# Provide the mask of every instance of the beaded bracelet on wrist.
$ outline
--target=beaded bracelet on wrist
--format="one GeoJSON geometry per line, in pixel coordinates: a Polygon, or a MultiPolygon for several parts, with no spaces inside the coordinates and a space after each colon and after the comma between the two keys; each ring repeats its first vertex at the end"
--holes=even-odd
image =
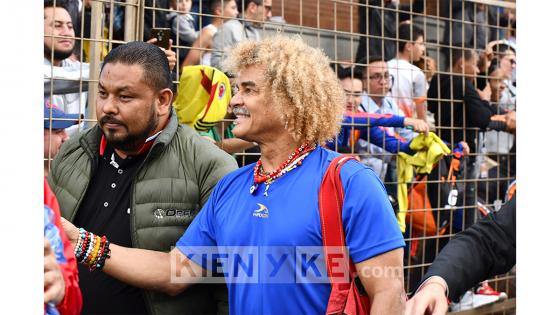
{"type": "Polygon", "coordinates": [[[96,235],[81,228],[79,229],[79,237],[76,243],[74,253],[78,262],[89,267],[90,271],[101,270],[105,263],[106,259],[110,257],[110,253],[109,242],[105,236],[101,237],[96,235]]]}

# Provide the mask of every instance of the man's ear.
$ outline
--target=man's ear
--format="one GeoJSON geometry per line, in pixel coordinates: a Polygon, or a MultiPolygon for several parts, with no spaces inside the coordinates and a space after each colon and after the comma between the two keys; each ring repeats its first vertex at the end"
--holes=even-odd
{"type": "Polygon", "coordinates": [[[463,70],[465,67],[465,60],[462,56],[459,61],[459,69],[463,70]]]}
{"type": "Polygon", "coordinates": [[[173,98],[173,93],[171,89],[167,88],[166,88],[159,91],[156,102],[157,102],[157,106],[158,116],[162,116],[168,114],[170,109],[169,107],[172,106],[173,98]]]}
{"type": "Polygon", "coordinates": [[[411,42],[407,42],[405,45],[405,50],[410,52],[412,51],[413,43],[411,42]]]}
{"type": "Polygon", "coordinates": [[[251,15],[253,15],[257,13],[257,11],[258,7],[256,3],[255,2],[251,2],[248,6],[247,9],[249,13],[250,11],[251,15]]]}

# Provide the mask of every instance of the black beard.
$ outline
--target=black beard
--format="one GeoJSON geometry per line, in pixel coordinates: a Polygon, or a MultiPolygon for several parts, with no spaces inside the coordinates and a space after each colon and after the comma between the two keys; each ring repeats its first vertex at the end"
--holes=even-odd
{"type": "MultiPolygon", "coordinates": [[[[54,50],[53,61],[61,61],[71,56],[73,51],[73,48],[68,51],[54,50]]],[[[50,47],[44,46],[44,54],[46,59],[50,60],[52,51],[50,47]]]]}
{"type": "MultiPolygon", "coordinates": [[[[114,139],[112,133],[103,131],[108,144],[114,148],[121,151],[125,152],[129,152],[133,153],[138,151],[142,146],[146,140],[153,132],[157,128],[158,120],[155,111],[155,104],[150,111],[150,118],[146,126],[140,133],[136,134],[129,134],[122,139],[114,139]]],[[[105,116],[99,121],[99,125],[102,126],[107,123],[118,123],[125,127],[128,132],[128,127],[121,122],[115,119],[111,116],[105,116]]]]}

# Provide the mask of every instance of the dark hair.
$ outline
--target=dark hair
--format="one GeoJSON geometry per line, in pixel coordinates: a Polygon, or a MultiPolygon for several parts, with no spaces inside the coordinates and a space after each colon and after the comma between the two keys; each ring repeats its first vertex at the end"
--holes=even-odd
{"type": "Polygon", "coordinates": [[[471,60],[473,57],[475,53],[472,49],[464,49],[456,48],[451,50],[451,60],[452,62],[451,67],[453,67],[460,59],[464,57],[464,60],[471,60]]]}
{"type": "Polygon", "coordinates": [[[493,58],[491,61],[487,71],[487,75],[490,76],[490,74],[499,69],[499,59],[497,58],[493,58]]]}
{"type": "Polygon", "coordinates": [[[335,68],[336,73],[337,71],[337,76],[339,80],[342,80],[348,78],[356,79],[361,80],[363,76],[363,71],[362,67],[354,66],[356,67],[341,67],[340,65],[336,65],[335,68]]]}
{"type": "Polygon", "coordinates": [[[111,50],[105,58],[101,68],[101,72],[106,64],[113,63],[111,64],[120,63],[128,65],[139,65],[143,67],[144,73],[144,81],[156,91],[166,88],[172,89],[172,82],[170,74],[169,64],[166,55],[160,48],[155,45],[139,41],[133,41],[117,47],[111,50]]]}
{"type": "Polygon", "coordinates": [[[398,31],[398,46],[399,52],[403,52],[407,43],[416,41],[420,37],[424,37],[424,31],[420,28],[416,26],[409,23],[404,23],[399,26],[398,31]]]}
{"type": "Polygon", "coordinates": [[[211,0],[208,7],[211,14],[215,14],[214,13],[217,8],[221,8],[222,2],[223,1],[224,5],[230,1],[232,0],[212,0],[211,0]]]}
{"type": "Polygon", "coordinates": [[[509,50],[513,52],[515,54],[516,52],[514,48],[508,44],[504,43],[499,43],[493,46],[493,52],[498,55],[499,58],[502,58],[504,55],[505,57],[505,52],[509,50]]]}
{"type": "Polygon", "coordinates": [[[242,7],[243,6],[243,11],[246,11],[250,3],[254,3],[258,6],[264,5],[263,4],[263,0],[237,0],[237,3],[238,7],[242,7]],[[244,2],[244,7],[243,4],[244,2]]]}
{"type": "Polygon", "coordinates": [[[359,71],[362,75],[362,76],[367,73],[367,65],[372,63],[381,61],[385,62],[386,60],[381,55],[377,54],[371,54],[367,56],[365,56],[359,60],[357,65],[355,67],[355,71],[359,71]]]}
{"type": "Polygon", "coordinates": [[[66,10],[67,11],[69,11],[68,7],[67,2],[66,0],[56,0],[56,6],[54,0],[44,0],[44,8],[50,8],[48,7],[56,8],[62,8],[66,10]]]}

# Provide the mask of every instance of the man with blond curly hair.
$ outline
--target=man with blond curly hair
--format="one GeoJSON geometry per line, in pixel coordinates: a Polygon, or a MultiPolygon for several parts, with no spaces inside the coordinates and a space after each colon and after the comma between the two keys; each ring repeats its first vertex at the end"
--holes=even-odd
{"type": "MultiPolygon", "coordinates": [[[[301,39],[278,36],[259,41],[246,41],[235,47],[227,61],[228,70],[235,74],[235,94],[230,104],[236,117],[233,133],[236,137],[259,144],[262,156],[257,163],[243,167],[225,176],[216,186],[210,198],[171,252],[165,254],[121,247],[110,243],[111,257],[107,258],[103,271],[122,281],[141,287],[160,290],[169,294],[177,294],[196,281],[209,280],[221,270],[228,284],[230,313],[235,314],[319,314],[326,312],[331,290],[324,259],[318,258],[322,252],[322,233],[318,196],[322,178],[330,162],[339,155],[320,146],[338,134],[344,109],[344,94],[326,56],[319,50],[306,45],[301,39]]],[[[372,304],[372,314],[398,314],[404,311],[404,296],[402,270],[404,242],[382,183],[372,170],[355,161],[350,161],[342,166],[341,180],[345,193],[341,217],[348,251],[357,268],[361,283],[372,304]]],[[[79,234],[74,227],[67,227],[70,235],[79,234]]]]}

